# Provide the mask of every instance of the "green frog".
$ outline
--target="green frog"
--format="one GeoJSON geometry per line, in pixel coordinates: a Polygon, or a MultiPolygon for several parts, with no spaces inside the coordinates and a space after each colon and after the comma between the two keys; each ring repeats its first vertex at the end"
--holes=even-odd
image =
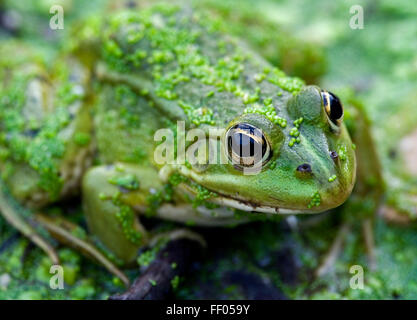
{"type": "MultiPolygon", "coordinates": [[[[157,5],[149,8],[124,10],[105,18],[90,19],[69,43],[67,50],[50,64],[40,55],[20,44],[1,45],[0,162],[2,180],[19,206],[2,191],[0,209],[6,220],[48,253],[54,263],[58,260],[53,248],[35,227],[40,225],[58,240],[74,246],[100,262],[127,283],[127,280],[108,257],[93,246],[89,238],[67,221],[38,214],[20,212],[20,203],[33,212],[80,192],[89,231],[105,250],[125,266],[134,262],[141,247],[156,245],[161,239],[185,237],[204,242],[197,234],[185,228],[167,231],[147,230],[140,221],[140,216],[204,226],[230,226],[268,215],[316,214],[338,207],[348,199],[355,185],[355,191],[349,203],[358,213],[354,218],[364,222],[367,246],[372,253],[372,216],[378,206],[383,190],[381,172],[366,118],[359,103],[347,94],[346,111],[337,95],[313,85],[306,85],[301,79],[289,77],[240,40],[229,35],[216,20],[212,20],[200,11],[169,5],[157,5]],[[198,161],[181,158],[183,154],[196,154],[198,161]]],[[[320,272],[327,269],[338,249],[335,245],[324,262],[320,272]]]]}

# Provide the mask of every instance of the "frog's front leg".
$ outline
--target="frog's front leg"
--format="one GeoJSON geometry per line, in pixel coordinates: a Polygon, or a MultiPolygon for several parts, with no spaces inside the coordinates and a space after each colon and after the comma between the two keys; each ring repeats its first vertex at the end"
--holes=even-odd
{"type": "Polygon", "coordinates": [[[163,233],[156,233],[148,232],[140,222],[136,213],[142,213],[149,212],[150,207],[155,206],[153,196],[158,192],[162,194],[158,201],[167,201],[170,196],[170,192],[164,189],[164,185],[161,181],[156,170],[148,167],[142,168],[135,165],[118,163],[114,165],[94,167],[88,171],[83,180],[83,203],[89,229],[101,241],[103,245],[125,263],[129,264],[136,259],[139,249],[145,246],[152,246],[158,243],[161,238],[170,239],[187,238],[200,241],[200,237],[188,230],[178,229],[163,233]]]}
{"type": "Polygon", "coordinates": [[[83,180],[83,205],[88,225],[90,232],[97,236],[104,246],[116,255],[120,259],[127,263],[132,262],[137,255],[139,248],[146,245],[149,239],[148,233],[139,221],[135,215],[135,208],[127,203],[135,198],[136,202],[136,210],[145,205],[146,197],[145,188],[150,181],[154,181],[158,185],[157,175],[152,177],[153,173],[151,170],[144,170],[126,165],[109,165],[105,166],[94,167],[88,171],[83,180]]]}

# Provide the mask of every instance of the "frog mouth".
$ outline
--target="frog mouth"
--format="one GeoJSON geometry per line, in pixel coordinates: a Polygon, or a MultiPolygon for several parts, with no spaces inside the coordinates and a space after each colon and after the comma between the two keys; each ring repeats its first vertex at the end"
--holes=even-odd
{"type": "MultiPolygon", "coordinates": [[[[290,209],[278,207],[265,206],[252,203],[251,202],[226,196],[216,191],[209,190],[219,195],[207,200],[208,202],[216,204],[222,206],[229,207],[240,210],[248,212],[255,212],[272,214],[293,215],[291,214],[307,213],[308,210],[301,211],[296,209],[290,209]]],[[[183,190],[190,194],[195,195],[195,191],[187,185],[181,184],[183,190]]]]}
{"type": "Polygon", "coordinates": [[[277,207],[264,206],[255,204],[245,201],[229,197],[221,196],[208,200],[211,202],[222,206],[231,207],[240,210],[250,212],[268,213],[273,214],[291,215],[293,214],[306,213],[305,211],[301,212],[300,210],[283,208],[277,207]]]}

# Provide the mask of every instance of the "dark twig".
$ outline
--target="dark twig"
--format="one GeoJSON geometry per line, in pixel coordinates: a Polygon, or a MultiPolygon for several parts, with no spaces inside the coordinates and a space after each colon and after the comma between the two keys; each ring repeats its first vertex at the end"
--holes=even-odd
{"type": "Polygon", "coordinates": [[[110,297],[111,300],[159,300],[168,297],[172,290],[171,282],[175,277],[183,274],[186,270],[189,264],[196,259],[202,249],[201,245],[197,241],[193,241],[188,239],[178,239],[170,242],[160,251],[155,259],[144,272],[138,277],[127,291],[121,294],[117,294],[110,297]]]}

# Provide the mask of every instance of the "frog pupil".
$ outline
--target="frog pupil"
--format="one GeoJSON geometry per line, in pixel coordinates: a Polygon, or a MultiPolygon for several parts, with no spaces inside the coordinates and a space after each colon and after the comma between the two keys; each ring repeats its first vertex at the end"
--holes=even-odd
{"type": "Polygon", "coordinates": [[[235,133],[229,138],[232,140],[231,143],[232,148],[235,153],[242,157],[247,156],[254,156],[254,143],[253,139],[245,134],[241,133],[235,133]]]}
{"type": "Polygon", "coordinates": [[[337,121],[341,119],[343,115],[343,108],[339,98],[337,96],[330,92],[323,91],[322,94],[323,99],[325,108],[330,120],[336,124],[338,124],[337,121]]]}
{"type": "Polygon", "coordinates": [[[257,152],[261,151],[262,153],[260,159],[264,157],[267,150],[267,144],[265,138],[262,134],[260,130],[253,126],[245,123],[241,123],[236,125],[230,129],[229,134],[227,139],[229,154],[233,154],[242,159],[245,158],[251,158],[257,156],[257,152]]]}

